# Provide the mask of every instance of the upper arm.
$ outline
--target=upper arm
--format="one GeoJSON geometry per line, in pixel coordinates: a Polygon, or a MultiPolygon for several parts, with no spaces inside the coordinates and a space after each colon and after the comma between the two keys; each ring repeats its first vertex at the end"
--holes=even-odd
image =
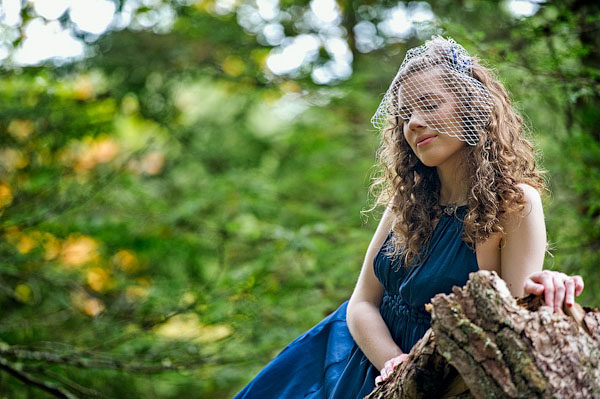
{"type": "Polygon", "coordinates": [[[374,235],[367,250],[358,280],[350,300],[351,303],[366,301],[379,306],[383,295],[384,289],[374,273],[373,262],[376,255],[380,248],[383,244],[393,224],[393,214],[389,208],[386,208],[374,235]]]}
{"type": "Polygon", "coordinates": [[[513,295],[522,296],[524,282],[529,275],[542,269],[546,247],[546,233],[542,203],[539,193],[531,186],[524,184],[518,184],[525,194],[526,204],[522,211],[508,216],[505,223],[505,234],[501,251],[501,274],[513,295]]]}

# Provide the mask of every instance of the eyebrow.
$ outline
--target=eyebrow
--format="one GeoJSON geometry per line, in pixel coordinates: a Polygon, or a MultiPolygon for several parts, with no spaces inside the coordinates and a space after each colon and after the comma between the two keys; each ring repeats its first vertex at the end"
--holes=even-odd
{"type": "MultiPolygon", "coordinates": [[[[425,93],[422,95],[416,101],[416,103],[422,102],[425,100],[431,99],[432,98],[439,101],[444,102],[445,102],[442,96],[438,95],[434,93],[425,93]]],[[[408,106],[401,102],[402,106],[398,109],[403,110],[408,110],[408,106]]]]}
{"type": "Polygon", "coordinates": [[[443,102],[443,97],[433,93],[424,93],[418,100],[418,101],[427,100],[425,99],[433,98],[437,100],[442,100],[443,102]]]}

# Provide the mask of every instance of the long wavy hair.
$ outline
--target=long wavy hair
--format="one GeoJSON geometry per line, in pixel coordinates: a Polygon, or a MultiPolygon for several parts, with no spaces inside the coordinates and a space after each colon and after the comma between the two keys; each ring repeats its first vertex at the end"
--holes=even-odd
{"type": "MultiPolygon", "coordinates": [[[[538,168],[532,144],[525,138],[523,120],[513,108],[506,90],[489,69],[481,65],[477,58],[472,57],[472,77],[483,84],[491,96],[493,105],[486,125],[479,129],[479,139],[475,146],[466,146],[461,149],[464,153],[464,170],[469,170],[467,202],[468,209],[464,221],[463,239],[473,250],[476,243],[486,241],[493,233],[504,233],[503,216],[523,210],[526,203],[523,191],[516,184],[525,183],[542,192],[546,189],[541,172],[538,168]]],[[[388,116],[389,127],[382,130],[381,145],[377,152],[379,171],[374,178],[369,191],[376,199],[374,206],[383,205],[390,208],[394,216],[393,229],[393,248],[387,250],[391,257],[402,256],[402,262],[407,268],[420,264],[434,229],[434,224],[441,216],[442,210],[439,204],[440,196],[440,183],[436,168],[424,165],[415,155],[404,136],[403,121],[397,116],[388,116]]],[[[399,74],[395,79],[408,79],[413,71],[408,67],[404,72],[399,74]]],[[[398,115],[397,109],[388,115],[398,115]]],[[[398,91],[399,84],[392,84],[398,91]]],[[[473,112],[482,112],[473,107],[473,112]]]]}

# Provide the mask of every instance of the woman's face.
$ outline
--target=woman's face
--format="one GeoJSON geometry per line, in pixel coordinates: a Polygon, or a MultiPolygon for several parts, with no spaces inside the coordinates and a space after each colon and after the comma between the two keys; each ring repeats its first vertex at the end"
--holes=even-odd
{"type": "Polygon", "coordinates": [[[399,92],[399,114],[403,121],[403,132],[406,139],[415,154],[427,167],[439,167],[451,160],[457,160],[467,143],[447,134],[461,134],[463,127],[462,121],[457,111],[457,101],[454,95],[446,88],[440,71],[435,69],[413,74],[401,84],[399,92]]]}

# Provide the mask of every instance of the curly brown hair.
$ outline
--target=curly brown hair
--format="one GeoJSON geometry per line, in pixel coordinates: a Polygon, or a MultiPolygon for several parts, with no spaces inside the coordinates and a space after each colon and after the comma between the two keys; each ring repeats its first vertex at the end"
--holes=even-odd
{"type": "MultiPolygon", "coordinates": [[[[472,57],[472,77],[483,84],[490,94],[493,104],[487,124],[478,131],[479,139],[475,146],[464,146],[464,170],[473,171],[469,174],[467,201],[468,210],[464,220],[464,230],[462,238],[473,250],[476,243],[486,241],[493,233],[504,233],[502,222],[506,215],[523,210],[526,203],[524,193],[516,184],[525,183],[542,192],[546,189],[541,172],[537,166],[532,144],[524,136],[523,119],[513,108],[506,90],[489,69],[481,65],[477,57],[472,57]]],[[[392,257],[402,255],[402,263],[408,267],[420,264],[423,253],[421,249],[425,248],[433,233],[435,222],[441,217],[442,211],[440,204],[440,181],[435,167],[428,167],[419,160],[405,139],[402,120],[397,116],[388,116],[389,127],[382,130],[381,145],[377,152],[380,173],[375,176],[369,190],[376,200],[375,206],[382,205],[389,207],[394,216],[393,229],[393,249],[387,252],[392,257]]],[[[408,67],[406,72],[398,75],[395,79],[405,79],[412,73],[408,67]]],[[[388,115],[398,115],[397,111],[388,115]]],[[[391,85],[397,89],[398,85],[391,85]]]]}

